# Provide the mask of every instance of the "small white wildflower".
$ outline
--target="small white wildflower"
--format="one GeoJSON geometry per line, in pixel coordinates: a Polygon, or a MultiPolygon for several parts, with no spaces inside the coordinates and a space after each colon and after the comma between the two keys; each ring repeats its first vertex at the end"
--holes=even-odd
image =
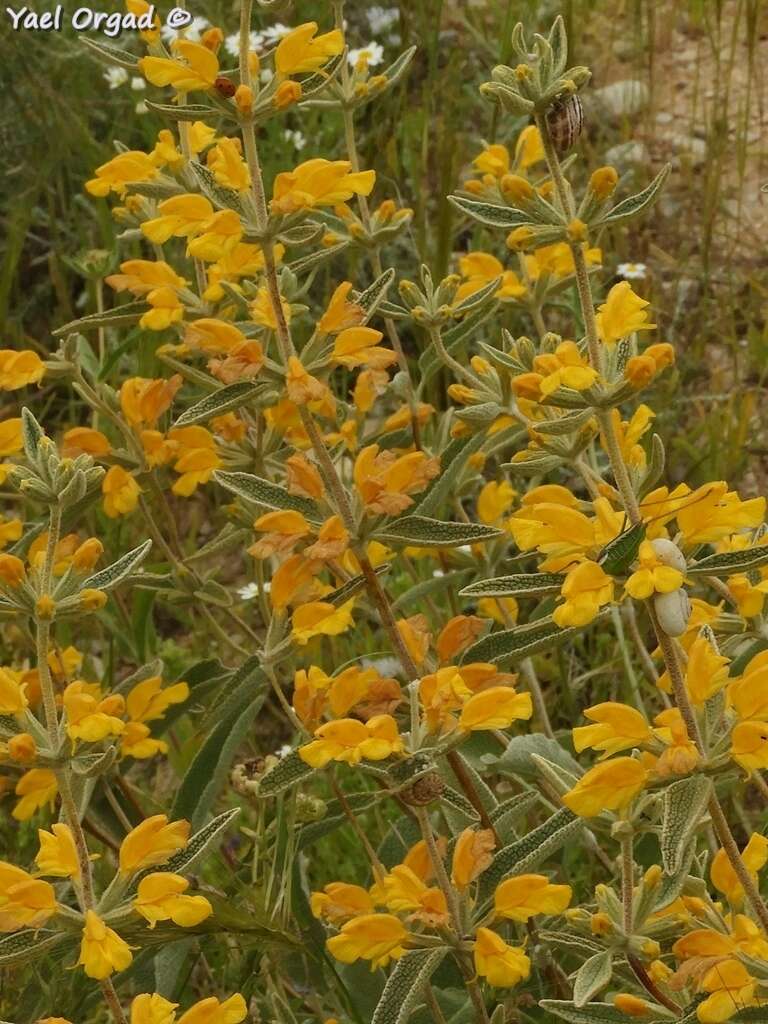
{"type": "Polygon", "coordinates": [[[114,90],[128,81],[129,77],[128,71],[122,67],[119,66],[110,68],[105,71],[103,76],[109,85],[110,90],[114,90]]]}
{"type": "Polygon", "coordinates": [[[135,110],[136,114],[141,115],[148,113],[148,108],[146,103],[144,100],[140,100],[135,106],[135,110]]]}
{"type": "Polygon", "coordinates": [[[239,588],[237,592],[239,597],[243,600],[251,600],[257,597],[259,593],[259,585],[255,582],[251,582],[239,588]]]}
{"type": "Polygon", "coordinates": [[[384,32],[399,20],[399,10],[396,8],[386,8],[376,5],[368,9],[367,16],[370,27],[373,33],[377,35],[384,32]]]}
{"type": "Polygon", "coordinates": [[[617,274],[627,280],[643,280],[646,276],[646,265],[643,263],[620,263],[617,268],[617,274]]]}
{"type": "Polygon", "coordinates": [[[261,83],[265,85],[269,83],[272,79],[273,75],[272,71],[268,68],[263,68],[259,73],[259,79],[261,83]]]}
{"type": "MultiPolygon", "coordinates": [[[[231,55],[235,57],[239,56],[240,35],[239,32],[230,35],[225,38],[224,45],[225,50],[231,55]]],[[[255,31],[250,31],[249,48],[253,51],[257,51],[263,46],[263,35],[255,31]]]]}
{"type": "Polygon", "coordinates": [[[356,67],[361,60],[364,60],[367,67],[374,67],[382,63],[384,56],[384,51],[382,46],[376,42],[372,42],[365,47],[354,49],[348,51],[348,62],[352,67],[356,67]]]}
{"type": "MultiPolygon", "coordinates": [[[[197,15],[183,31],[183,38],[192,42],[199,42],[202,34],[211,23],[208,19],[197,15]]],[[[167,42],[171,42],[180,37],[180,32],[176,29],[166,24],[161,27],[161,36],[167,42]]]]}
{"type": "Polygon", "coordinates": [[[363,658],[361,663],[364,668],[373,668],[381,675],[387,677],[396,675],[401,669],[400,661],[396,658],[391,656],[386,656],[377,658],[363,658]]]}
{"type": "Polygon", "coordinates": [[[290,27],[280,23],[274,25],[265,29],[262,33],[262,45],[266,47],[274,45],[278,42],[291,31],[290,27]]]}
{"type": "Polygon", "coordinates": [[[444,571],[439,569],[435,569],[432,574],[433,578],[439,578],[444,576],[445,575],[444,571]]]}
{"type": "Polygon", "coordinates": [[[292,143],[295,149],[299,150],[303,149],[306,144],[306,139],[302,132],[298,130],[289,130],[291,129],[285,131],[285,137],[288,142],[292,143]]]}
{"type": "Polygon", "coordinates": [[[144,91],[146,87],[146,83],[145,79],[141,77],[136,76],[131,78],[130,86],[133,91],[144,91]]]}
{"type": "Polygon", "coordinates": [[[293,747],[289,744],[283,744],[276,752],[276,756],[281,759],[285,758],[287,756],[292,753],[293,747]]]}

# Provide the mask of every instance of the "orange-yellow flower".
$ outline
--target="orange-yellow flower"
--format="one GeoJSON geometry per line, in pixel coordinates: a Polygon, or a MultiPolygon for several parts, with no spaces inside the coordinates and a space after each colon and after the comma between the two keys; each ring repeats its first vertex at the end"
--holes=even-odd
{"type": "Polygon", "coordinates": [[[318,26],[316,22],[309,22],[298,26],[282,38],[275,51],[275,70],[282,77],[316,71],[333,57],[341,53],[344,47],[344,38],[342,32],[336,29],[318,36],[318,26]]]}
{"type": "Polygon", "coordinates": [[[112,191],[123,197],[129,183],[146,181],[156,177],[160,173],[149,155],[141,151],[127,151],[119,154],[96,169],[94,178],[85,183],[86,190],[92,195],[98,197],[105,197],[112,191]]]}
{"type": "Polygon", "coordinates": [[[505,919],[523,922],[538,914],[552,915],[562,913],[569,904],[572,896],[571,886],[550,883],[546,876],[535,874],[526,874],[508,878],[497,887],[494,898],[494,907],[496,915],[505,919]]]}
{"type": "Polygon", "coordinates": [[[161,87],[171,85],[180,93],[212,89],[219,72],[219,63],[215,54],[204,45],[183,39],[177,39],[172,45],[172,50],[180,59],[151,56],[144,57],[139,62],[139,68],[146,79],[154,85],[161,87]]]}
{"type": "MultiPolygon", "coordinates": [[[[197,1003],[188,1010],[177,1020],[176,1024],[241,1024],[247,1015],[248,1011],[245,1000],[242,995],[236,994],[221,1002],[215,997],[207,998],[197,1003]]],[[[156,1024],[153,1020],[150,1024],[156,1024]]]]}
{"type": "Polygon", "coordinates": [[[188,880],[178,875],[168,872],[153,872],[142,878],[138,885],[136,897],[131,904],[134,910],[146,919],[151,929],[159,922],[169,920],[181,927],[193,927],[212,914],[213,909],[208,899],[201,895],[186,895],[189,884],[188,880]]]}
{"type": "Polygon", "coordinates": [[[315,158],[301,164],[292,171],[278,174],[274,183],[271,207],[274,213],[289,214],[301,209],[310,209],[317,206],[336,206],[348,200],[354,195],[370,196],[375,180],[375,172],[371,170],[352,172],[350,162],[342,160],[332,162],[322,158],[315,158]]]}
{"type": "Polygon", "coordinates": [[[93,910],[87,909],[85,915],[85,923],[78,964],[83,966],[86,974],[90,977],[99,980],[107,978],[115,971],[125,970],[131,963],[133,958],[130,948],[125,941],[102,920],[93,910]]]}
{"type": "Polygon", "coordinates": [[[631,706],[609,701],[590,707],[584,711],[584,715],[596,724],[574,728],[572,732],[574,747],[578,753],[589,747],[602,752],[601,760],[621,751],[633,748],[649,741],[652,736],[651,730],[642,714],[631,706]]]}
{"type": "Polygon", "coordinates": [[[394,719],[389,715],[374,716],[364,723],[355,719],[341,719],[326,723],[316,730],[314,740],[299,749],[300,758],[315,768],[323,768],[332,760],[355,764],[364,759],[373,760],[382,760],[403,750],[403,742],[394,719]]]}
{"type": "Polygon", "coordinates": [[[15,793],[20,799],[13,808],[12,815],[16,820],[25,821],[32,817],[35,812],[46,805],[52,806],[58,791],[58,785],[54,774],[50,769],[34,768],[26,772],[19,780],[15,788],[15,793]]]}
{"type": "Polygon", "coordinates": [[[71,830],[68,825],[61,823],[54,823],[51,827],[51,832],[42,829],[38,829],[38,834],[40,846],[36,861],[41,874],[56,877],[62,877],[79,878],[81,870],[74,840],[71,830]]]}
{"type": "Polygon", "coordinates": [[[344,924],[339,934],[327,940],[327,948],[334,957],[344,963],[353,963],[360,959],[371,960],[371,968],[385,967],[391,959],[397,959],[405,953],[409,933],[397,916],[389,914],[367,914],[353,918],[344,924]]]}
{"type": "Polygon", "coordinates": [[[496,842],[493,832],[489,829],[476,831],[470,828],[465,828],[460,834],[455,845],[452,861],[451,880],[453,885],[460,891],[465,890],[491,863],[496,842]]]}
{"type": "Polygon", "coordinates": [[[325,886],[322,892],[312,892],[310,900],[311,910],[315,917],[323,918],[334,924],[338,924],[357,916],[373,913],[374,904],[371,896],[368,891],[360,886],[336,881],[325,886]]]}
{"type": "Polygon", "coordinates": [[[561,594],[565,599],[564,603],[558,606],[553,613],[553,619],[560,628],[584,626],[594,620],[602,606],[612,601],[613,597],[614,582],[595,561],[584,560],[568,571],[561,589],[561,594]]]}
{"type": "Polygon", "coordinates": [[[136,507],[141,493],[141,489],[133,476],[120,466],[114,464],[107,472],[102,481],[102,492],[104,496],[103,508],[106,515],[110,518],[116,518],[131,513],[136,507]]]}
{"type": "Polygon", "coordinates": [[[599,764],[590,769],[562,799],[566,806],[577,815],[584,817],[593,817],[606,810],[619,811],[627,807],[643,788],[647,778],[647,770],[641,762],[629,757],[620,757],[599,764]]]}
{"type": "Polygon", "coordinates": [[[35,878],[22,869],[4,861],[0,861],[0,932],[5,933],[16,931],[23,928],[40,928],[56,911],[55,891],[50,883],[35,878]]]}
{"type": "Polygon", "coordinates": [[[316,601],[301,605],[295,609],[292,618],[292,637],[298,644],[303,645],[314,637],[323,635],[330,636],[337,636],[349,629],[353,621],[352,612],[354,605],[354,597],[338,607],[328,602],[316,601]]]}
{"type": "Polygon", "coordinates": [[[607,345],[613,345],[622,338],[636,331],[653,329],[656,325],[649,322],[647,309],[649,302],[639,297],[633,290],[628,281],[621,281],[611,288],[604,303],[599,307],[596,318],[600,338],[607,345]]]}
{"type": "Polygon", "coordinates": [[[518,693],[510,686],[496,686],[475,694],[464,704],[459,716],[459,728],[470,732],[484,730],[508,728],[514,720],[529,720],[533,712],[532,698],[529,692],[518,693]]]}
{"type": "Polygon", "coordinates": [[[511,987],[528,978],[530,973],[530,960],[520,947],[513,947],[504,942],[499,935],[489,929],[480,927],[477,931],[473,949],[475,966],[478,975],[485,978],[491,986],[500,988],[511,987]]]}
{"type": "Polygon", "coordinates": [[[7,391],[14,391],[33,383],[40,382],[45,372],[45,366],[36,352],[29,350],[18,351],[9,349],[0,349],[0,390],[7,391]]]}
{"type": "Polygon", "coordinates": [[[165,815],[159,814],[147,818],[127,834],[120,847],[119,864],[121,874],[128,875],[145,868],[164,864],[171,856],[184,848],[188,842],[190,827],[188,821],[182,819],[170,823],[165,815]]]}

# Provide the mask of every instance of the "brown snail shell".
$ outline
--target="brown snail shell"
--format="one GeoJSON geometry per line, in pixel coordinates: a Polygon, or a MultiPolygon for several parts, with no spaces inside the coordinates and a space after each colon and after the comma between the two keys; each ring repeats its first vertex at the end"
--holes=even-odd
{"type": "Polygon", "coordinates": [[[571,94],[558,98],[548,110],[546,116],[547,125],[552,142],[558,155],[562,156],[577,142],[583,128],[584,120],[583,106],[577,94],[571,94]]]}

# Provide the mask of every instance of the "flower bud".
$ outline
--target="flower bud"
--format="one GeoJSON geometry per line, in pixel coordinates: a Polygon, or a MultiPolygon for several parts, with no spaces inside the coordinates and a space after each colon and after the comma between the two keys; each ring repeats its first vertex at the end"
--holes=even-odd
{"type": "Polygon", "coordinates": [[[513,174],[506,174],[501,178],[500,185],[501,191],[505,197],[513,203],[520,204],[526,203],[533,199],[535,195],[535,190],[528,180],[519,175],[513,174]]]}
{"type": "Polygon", "coordinates": [[[237,88],[234,95],[234,101],[240,113],[245,116],[252,112],[253,104],[253,91],[250,86],[241,84],[237,88]]]}
{"type": "Polygon", "coordinates": [[[80,592],[80,600],[81,606],[84,610],[91,611],[99,610],[106,605],[108,598],[105,592],[97,589],[87,588],[80,592]]]}
{"type": "Polygon", "coordinates": [[[293,105],[298,102],[302,95],[302,88],[300,84],[289,79],[281,83],[275,94],[273,102],[275,107],[279,110],[285,109],[293,105]]]}
{"type": "Polygon", "coordinates": [[[588,238],[588,227],[581,219],[575,218],[567,225],[567,233],[568,237],[571,242],[585,242],[588,238]]]}
{"type": "Polygon", "coordinates": [[[224,35],[221,29],[214,26],[205,31],[202,35],[200,41],[203,46],[215,53],[218,51],[224,39],[224,35]]]}
{"type": "Polygon", "coordinates": [[[89,538],[80,545],[75,551],[72,558],[72,564],[75,569],[82,571],[89,571],[93,569],[101,556],[104,550],[103,544],[96,538],[89,538]]]}
{"type": "Polygon", "coordinates": [[[507,237],[506,242],[507,246],[514,251],[523,251],[531,246],[535,238],[535,232],[529,227],[522,226],[513,229],[507,237]]]}
{"type": "Polygon", "coordinates": [[[22,733],[12,737],[8,742],[8,752],[11,759],[20,763],[24,763],[32,761],[36,757],[37,751],[37,747],[34,737],[28,733],[22,733]]]}
{"type": "Polygon", "coordinates": [[[17,586],[26,578],[26,571],[23,561],[17,557],[9,554],[0,554],[0,581],[10,586],[17,586]]]}
{"type": "Polygon", "coordinates": [[[36,603],[36,613],[39,619],[44,620],[49,620],[53,618],[55,612],[56,604],[52,597],[46,594],[39,597],[36,603]]]}
{"type": "Polygon", "coordinates": [[[589,187],[598,199],[603,200],[610,196],[618,183],[619,177],[616,169],[611,166],[604,166],[594,171],[590,178],[589,187]]]}

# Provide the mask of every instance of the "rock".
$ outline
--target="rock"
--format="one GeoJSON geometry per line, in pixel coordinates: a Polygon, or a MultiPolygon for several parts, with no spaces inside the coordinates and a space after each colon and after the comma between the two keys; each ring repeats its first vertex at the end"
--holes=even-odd
{"type": "Polygon", "coordinates": [[[613,83],[594,91],[593,99],[603,113],[614,118],[621,118],[636,115],[649,103],[649,91],[647,85],[642,81],[630,79],[613,83]]]}
{"type": "Polygon", "coordinates": [[[626,171],[638,166],[647,165],[650,160],[648,148],[641,141],[629,141],[612,147],[605,153],[606,163],[615,167],[619,172],[626,171]]]}
{"type": "Polygon", "coordinates": [[[689,163],[696,167],[706,162],[708,146],[705,140],[680,133],[676,133],[666,137],[665,142],[670,147],[673,166],[689,163]]]}
{"type": "Polygon", "coordinates": [[[666,125],[671,124],[674,120],[674,116],[671,112],[667,111],[662,111],[656,114],[655,119],[656,123],[660,125],[666,125]]]}

